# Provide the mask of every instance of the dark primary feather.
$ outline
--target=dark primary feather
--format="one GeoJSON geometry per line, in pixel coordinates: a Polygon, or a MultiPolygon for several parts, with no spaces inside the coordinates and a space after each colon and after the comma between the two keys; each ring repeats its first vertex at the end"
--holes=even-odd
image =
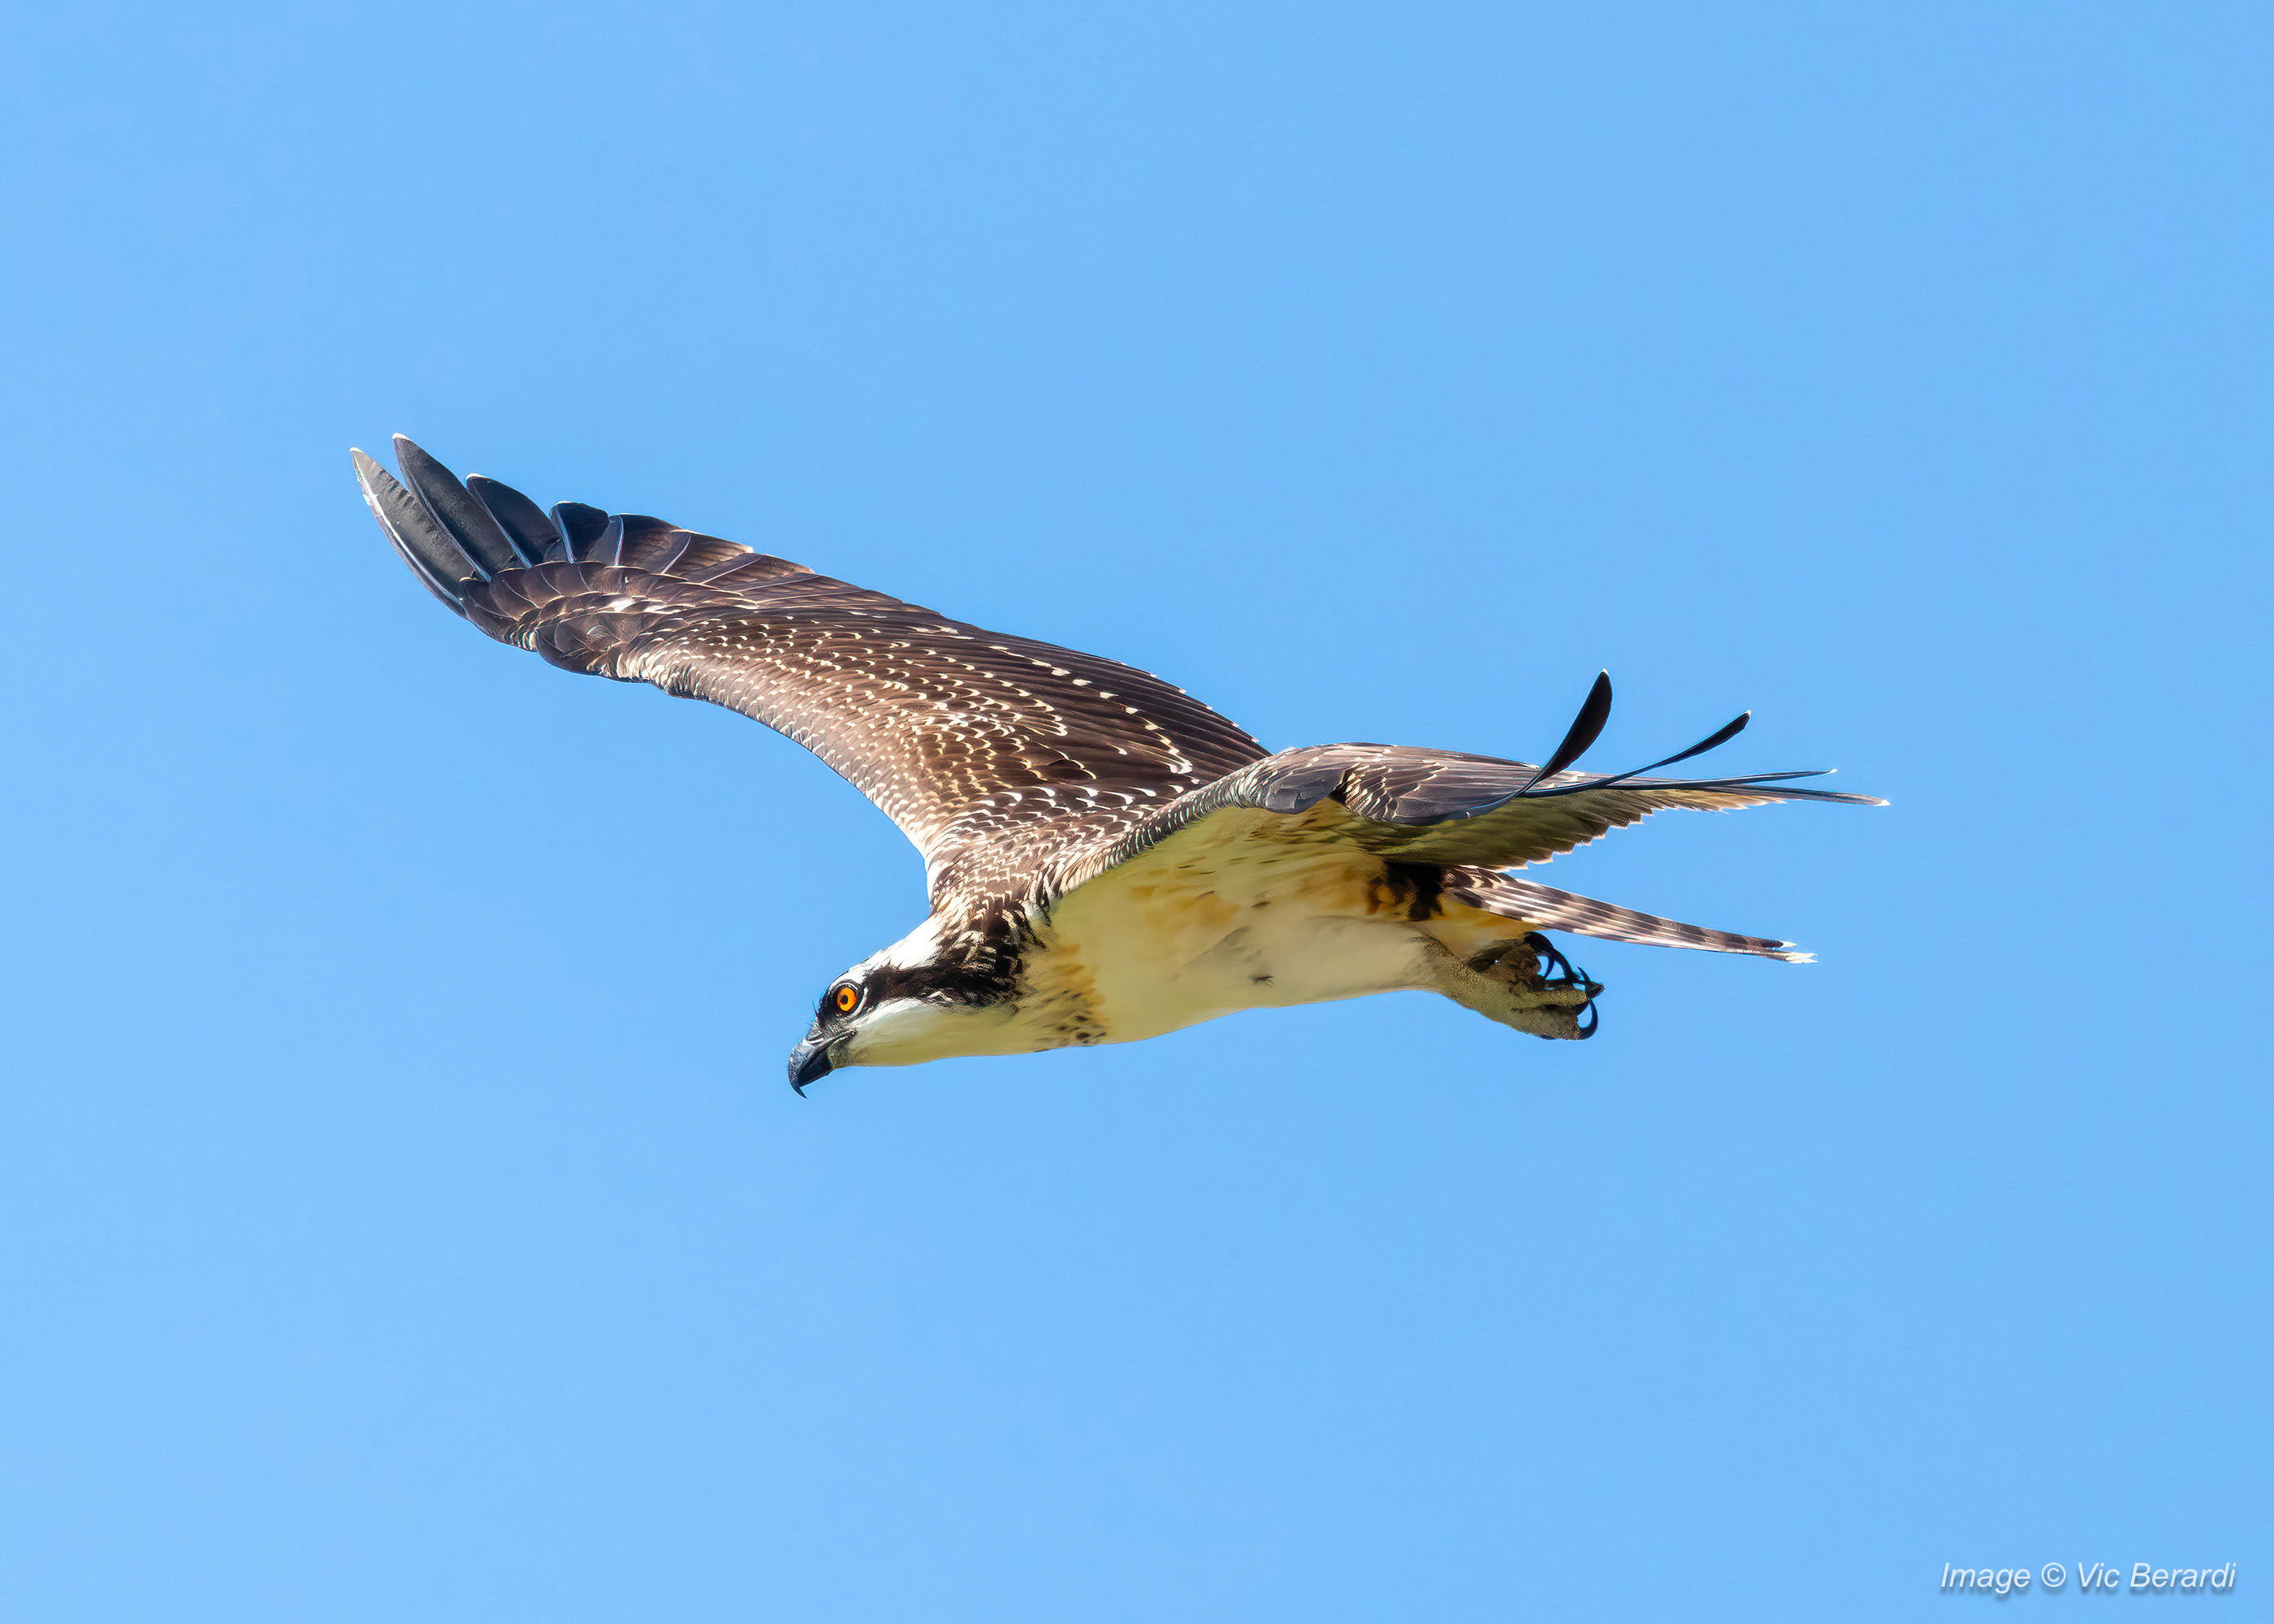
{"type": "Polygon", "coordinates": [[[561,537],[560,550],[548,552],[548,560],[589,558],[594,545],[607,527],[608,516],[605,511],[582,503],[566,501],[555,504],[550,512],[561,537]]]}
{"type": "Polygon", "coordinates": [[[1751,711],[1741,714],[1700,741],[1660,760],[1605,780],[1606,784],[1623,781],[1690,758],[1717,748],[1742,732],[1750,724],[1751,711]]]}
{"type": "Polygon", "coordinates": [[[560,533],[543,510],[519,491],[475,474],[465,481],[467,487],[508,537],[522,563],[533,565],[545,560],[548,550],[561,542],[560,533]]]}
{"type": "Polygon", "coordinates": [[[1262,748],[1238,726],[1161,680],[1108,659],[983,628],[643,515],[608,515],[576,503],[556,505],[540,563],[525,561],[538,540],[533,501],[492,480],[468,487],[407,440],[396,440],[408,489],[359,451],[354,460],[369,504],[397,551],[439,597],[495,639],[534,650],[562,668],[654,685],[739,710],[805,745],[877,803],[935,863],[959,847],[1031,824],[1081,816],[1096,827],[1126,827],[1186,792],[1263,756],[1262,748]]]}
{"type": "Polygon", "coordinates": [[[1566,736],[1548,759],[1515,793],[1523,793],[1533,785],[1570,766],[1593,745],[1606,726],[1612,705],[1612,688],[1607,670],[1600,673],[1566,736]]]}
{"type": "Polygon", "coordinates": [[[383,531],[416,575],[450,609],[464,615],[461,584],[478,575],[475,567],[420,501],[359,449],[350,453],[367,502],[383,531]]]}
{"type": "Polygon", "coordinates": [[[523,562],[495,518],[453,475],[416,445],[398,436],[395,442],[399,467],[431,517],[449,534],[461,553],[471,560],[484,578],[491,578],[523,562]]]}

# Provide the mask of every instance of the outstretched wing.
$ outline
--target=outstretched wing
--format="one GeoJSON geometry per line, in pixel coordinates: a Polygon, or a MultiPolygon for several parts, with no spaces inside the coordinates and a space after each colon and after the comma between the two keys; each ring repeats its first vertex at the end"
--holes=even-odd
{"type": "MultiPolygon", "coordinates": [[[[1339,844],[1389,861],[1502,869],[1544,861],[1670,807],[1722,811],[1790,800],[1885,805],[1874,797],[1794,786],[1789,781],[1821,772],[1780,772],[1696,779],[1652,778],[1637,771],[1606,776],[1564,771],[1599,735],[1611,703],[1608,679],[1601,676],[1566,740],[1544,766],[1450,751],[1359,743],[1301,748],[1261,759],[1186,794],[1136,826],[1071,855],[1051,877],[1053,890],[1062,891],[1189,831],[1197,841],[1237,840],[1263,846],[1339,844]]],[[[1664,767],[1716,747],[1743,729],[1750,712],[1696,745],[1649,766],[1664,767]]]]}
{"type": "Polygon", "coordinates": [[[407,489],[359,450],[353,456],[366,500],[397,552],[440,600],[495,639],[530,650],[564,669],[640,681],[738,710],[804,745],[879,806],[934,864],[969,839],[1023,823],[1102,810],[1129,822],[1263,756],[1242,729],[1161,680],[1111,660],[985,630],[660,520],[562,503],[546,514],[517,491],[477,476],[463,483],[406,439],[395,441],[407,489]]]}

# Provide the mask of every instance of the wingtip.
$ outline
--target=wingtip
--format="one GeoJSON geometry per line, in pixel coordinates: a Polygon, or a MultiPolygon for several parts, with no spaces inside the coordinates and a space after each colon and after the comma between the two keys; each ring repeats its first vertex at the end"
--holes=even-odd
{"type": "MultiPolygon", "coordinates": [[[[1846,797],[1853,803],[1885,807],[1892,803],[1886,799],[1856,793],[1846,797]]],[[[1840,771],[1837,768],[1819,770],[1820,776],[1830,776],[1840,771]]]]}
{"type": "Polygon", "coordinates": [[[386,530],[388,524],[383,510],[382,493],[395,482],[384,466],[359,448],[351,447],[351,462],[362,497],[386,530]]]}
{"type": "Polygon", "coordinates": [[[1519,797],[1532,793],[1534,786],[1572,765],[1594,744],[1606,725],[1613,705],[1613,688],[1607,669],[1600,672],[1563,741],[1516,793],[1519,797]]]}
{"type": "Polygon", "coordinates": [[[351,458],[364,500],[390,544],[424,584],[455,613],[466,614],[458,587],[480,574],[450,535],[433,520],[418,497],[360,448],[351,447],[351,458]]]}

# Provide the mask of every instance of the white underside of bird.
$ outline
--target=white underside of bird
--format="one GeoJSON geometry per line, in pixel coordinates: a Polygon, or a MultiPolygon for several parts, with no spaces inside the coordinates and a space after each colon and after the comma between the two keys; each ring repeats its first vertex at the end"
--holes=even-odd
{"type": "MultiPolygon", "coordinates": [[[[1137,1041],[1239,1011],[1337,1001],[1397,990],[1433,990],[1514,1028],[1543,1036],[1570,1037],[1595,988],[1580,977],[1551,981],[1524,942],[1532,924],[1439,899],[1429,918],[1415,920],[1412,889],[1398,884],[1381,861],[1328,842],[1266,833],[1267,814],[1209,820],[1075,888],[1037,921],[1018,994],[1005,1003],[972,1010],[904,998],[876,1009],[831,1058],[833,1064],[896,1065],[962,1056],[1020,1054],[1065,1046],[1137,1041]]],[[[930,921],[850,974],[856,980],[878,966],[928,964],[939,946],[930,921]]]]}

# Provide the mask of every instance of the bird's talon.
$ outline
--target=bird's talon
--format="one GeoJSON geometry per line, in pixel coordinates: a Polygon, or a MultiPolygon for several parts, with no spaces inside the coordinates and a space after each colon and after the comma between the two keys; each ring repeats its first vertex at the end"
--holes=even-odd
{"type": "Polygon", "coordinates": [[[1585,973],[1576,970],[1568,959],[1542,935],[1534,931],[1522,938],[1522,945],[1538,956],[1541,966],[1540,973],[1555,986],[1576,986],[1586,981],[1585,973]],[[1551,977],[1546,974],[1550,967],[1556,973],[1551,977]]]}

